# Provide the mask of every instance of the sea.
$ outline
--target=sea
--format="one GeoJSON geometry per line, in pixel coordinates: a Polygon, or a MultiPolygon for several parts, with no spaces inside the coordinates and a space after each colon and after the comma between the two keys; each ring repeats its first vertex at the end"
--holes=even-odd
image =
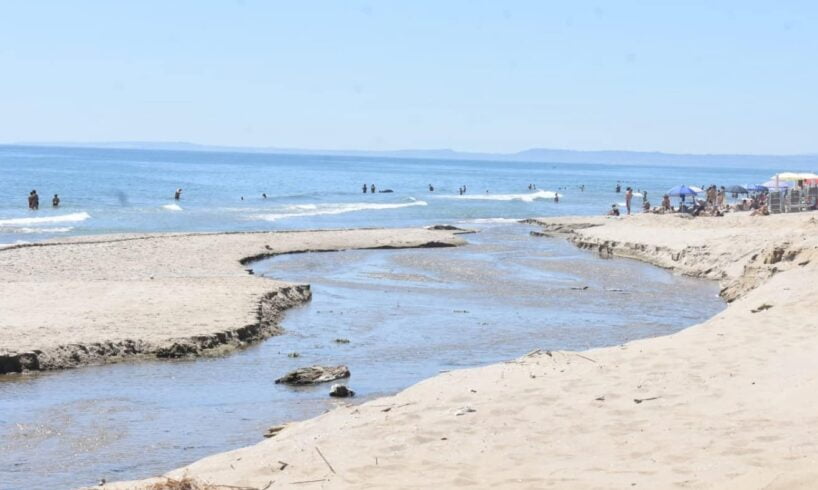
{"type": "MultiPolygon", "coordinates": [[[[766,181],[777,169],[742,168],[643,166],[420,159],[213,152],[8,146],[0,146],[0,246],[77,235],[144,232],[230,231],[421,226],[438,223],[464,223],[538,216],[606,214],[613,203],[624,204],[624,194],[614,192],[617,183],[648,194],[648,201],[658,206],[666,189],[681,184],[702,186],[757,183],[766,181]],[[26,198],[35,189],[40,197],[40,210],[29,211],[26,198]],[[54,193],[60,196],[60,208],[50,207],[54,193]],[[362,186],[375,186],[376,194],[362,192],[362,186]],[[182,188],[181,200],[173,200],[177,188],[182,188]],[[458,192],[465,185],[465,195],[458,192]]],[[[638,195],[633,204],[642,205],[638,195]]]]}
{"type": "Polygon", "coordinates": [[[152,477],[211,454],[257,443],[268,426],[317,416],[340,402],[327,396],[328,386],[292,388],[274,382],[290,369],[313,364],[346,364],[353,374],[345,383],[357,393],[351,404],[391,394],[438,373],[513,359],[537,348],[583,350],[673,333],[710,317],[724,308],[715,283],[679,276],[662,269],[627,259],[604,260],[561,239],[532,236],[535,227],[516,222],[521,218],[564,215],[600,215],[625,198],[614,186],[630,186],[657,203],[665,190],[675,185],[744,184],[766,180],[775,170],[436,160],[272,154],[0,146],[0,243],[8,245],[83,235],[155,232],[245,231],[423,226],[450,223],[474,230],[464,246],[444,249],[364,250],[279,256],[252,264],[258,276],[311,284],[314,300],[285,314],[284,334],[231,354],[187,360],[130,362],[62,371],[0,377],[0,488],[72,488],[106,481],[152,477]],[[26,198],[34,188],[40,196],[40,210],[29,211],[26,198]],[[362,193],[363,184],[392,192],[362,193]],[[50,208],[50,197],[60,194],[60,208],[50,208]],[[174,200],[175,189],[182,188],[181,199],[174,200]]]}

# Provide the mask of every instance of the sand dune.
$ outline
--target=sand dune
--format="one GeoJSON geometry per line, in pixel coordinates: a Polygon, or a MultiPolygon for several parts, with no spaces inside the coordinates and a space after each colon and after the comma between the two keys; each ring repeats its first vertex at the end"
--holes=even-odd
{"type": "MultiPolygon", "coordinates": [[[[578,353],[550,351],[548,344],[524,358],[486,367],[442,374],[392,396],[356,406],[343,406],[320,417],[290,425],[273,438],[250,447],[212,456],[169,473],[167,477],[245,488],[343,488],[764,488],[769,489],[814,488],[818,480],[815,463],[818,452],[818,376],[815,367],[818,356],[818,281],[818,215],[804,214],[755,218],[746,215],[688,220],[673,216],[637,216],[620,219],[593,218],[539,219],[546,233],[563,234],[579,246],[596,249],[605,257],[620,256],[641,259],[688,274],[721,280],[729,307],[712,319],[673,335],[578,353]]],[[[108,484],[104,488],[143,488],[166,480],[162,479],[108,484]]]]}

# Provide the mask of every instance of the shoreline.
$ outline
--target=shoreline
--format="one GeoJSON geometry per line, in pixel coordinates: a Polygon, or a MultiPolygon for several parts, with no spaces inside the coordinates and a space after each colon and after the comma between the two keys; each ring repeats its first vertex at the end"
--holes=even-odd
{"type": "Polygon", "coordinates": [[[464,231],[414,228],[271,232],[245,232],[123,235],[80,237],[0,248],[0,324],[5,334],[0,349],[0,374],[62,369],[141,358],[177,358],[233,350],[281,333],[278,323],[283,312],[311,299],[310,285],[292,284],[252,275],[251,262],[282,254],[338,251],[348,249],[416,248],[458,246],[465,242],[456,235],[464,231]]]}
{"type": "MultiPolygon", "coordinates": [[[[311,480],[326,488],[373,486],[389,488],[428,486],[619,488],[779,488],[806,487],[818,477],[814,469],[818,420],[811,409],[818,400],[818,380],[808,368],[818,353],[818,324],[813,317],[818,288],[813,282],[818,261],[818,214],[801,213],[760,218],[745,215],[687,220],[672,216],[635,216],[624,219],[590,218],[548,218],[533,220],[547,233],[560,233],[579,247],[598,251],[602,257],[633,258],[689,275],[719,280],[729,307],[718,315],[675,334],[580,353],[540,348],[515,361],[440,374],[392,396],[354,406],[342,407],[314,419],[289,425],[273,438],[252,446],[214,455],[166,474],[169,478],[254,488],[274,488],[311,480]]],[[[157,478],[109,484],[104,488],[144,488],[167,480],[157,478]]]]}

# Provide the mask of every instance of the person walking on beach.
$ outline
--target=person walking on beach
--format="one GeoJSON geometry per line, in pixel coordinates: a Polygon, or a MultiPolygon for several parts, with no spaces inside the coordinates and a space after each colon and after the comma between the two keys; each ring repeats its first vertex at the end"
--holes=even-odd
{"type": "Polygon", "coordinates": [[[363,193],[366,194],[367,192],[367,184],[363,184],[362,189],[363,193]]]}
{"type": "Polygon", "coordinates": [[[180,200],[182,189],[181,188],[177,188],[174,195],[174,199],[176,200],[180,200]]]}
{"type": "Polygon", "coordinates": [[[52,199],[52,207],[55,208],[59,207],[60,203],[60,199],[58,195],[59,194],[54,194],[53,198],[52,199]]]}
{"type": "Polygon", "coordinates": [[[631,215],[631,203],[633,196],[633,191],[631,187],[627,187],[626,190],[626,194],[625,198],[626,202],[627,215],[631,215]]]}

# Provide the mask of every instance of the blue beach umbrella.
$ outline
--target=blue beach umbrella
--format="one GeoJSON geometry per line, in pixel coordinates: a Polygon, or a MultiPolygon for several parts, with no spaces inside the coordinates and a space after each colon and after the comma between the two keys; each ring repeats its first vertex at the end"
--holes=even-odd
{"type": "Polygon", "coordinates": [[[684,185],[679,185],[670,189],[665,193],[670,196],[677,197],[694,196],[698,193],[689,187],[684,185]]]}
{"type": "Polygon", "coordinates": [[[768,188],[763,185],[755,184],[751,185],[749,185],[745,186],[745,189],[751,192],[765,192],[769,190],[768,188]]]}

